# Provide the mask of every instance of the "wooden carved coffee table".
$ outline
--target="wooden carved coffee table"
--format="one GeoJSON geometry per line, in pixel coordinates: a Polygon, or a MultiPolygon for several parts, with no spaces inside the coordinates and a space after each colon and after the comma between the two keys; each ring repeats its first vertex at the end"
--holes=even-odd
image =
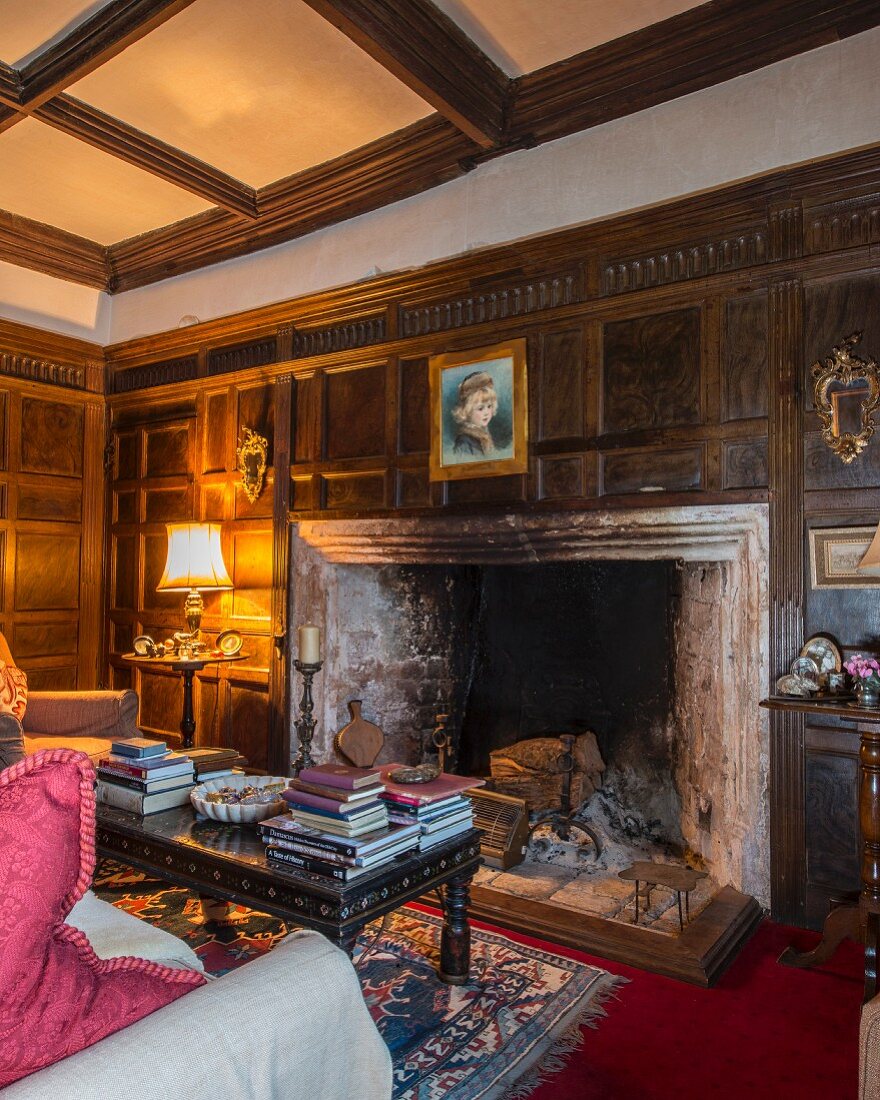
{"type": "Polygon", "coordinates": [[[265,860],[264,847],[254,827],[234,826],[197,818],[189,806],[143,817],[98,804],[96,838],[99,853],[154,874],[160,878],[207,895],[241,904],[320,931],[351,956],[357,937],[366,924],[433,890],[443,893],[445,918],[441,938],[440,979],[450,984],[464,984],[469,977],[470,933],[467,917],[470,883],[480,863],[480,831],[472,829],[423,853],[413,853],[350,883],[339,883],[310,874],[277,870],[265,860]]]}

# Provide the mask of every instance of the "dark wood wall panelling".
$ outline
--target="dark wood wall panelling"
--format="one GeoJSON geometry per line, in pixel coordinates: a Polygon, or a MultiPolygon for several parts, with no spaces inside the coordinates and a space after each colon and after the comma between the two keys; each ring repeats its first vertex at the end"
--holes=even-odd
{"type": "MultiPolygon", "coordinates": [[[[169,401],[120,400],[111,413],[114,456],[109,580],[110,660],[114,685],[135,684],[141,697],[141,725],[151,733],[174,741],[178,738],[183,688],[178,675],[162,670],[134,670],[121,659],[140,632],[162,640],[184,627],[182,594],[156,592],[166,558],[166,523],[193,520],[222,523],[224,557],[234,584],[233,591],[206,596],[203,629],[209,638],[230,627],[242,632],[247,660],[221,668],[209,666],[197,676],[196,707],[197,743],[234,745],[255,769],[287,771],[287,745],[273,741],[270,714],[270,668],[273,664],[273,553],[274,469],[270,466],[261,496],[252,504],[243,491],[235,468],[237,444],[247,426],[268,438],[270,457],[275,444],[276,382],[255,377],[221,379],[206,375],[203,384],[169,401]]],[[[229,353],[207,360],[228,370],[229,353]]]]}
{"type": "MultiPolygon", "coordinates": [[[[880,152],[870,150],[603,223],[502,248],[108,349],[112,409],[135,405],[142,386],[166,400],[184,393],[201,409],[219,362],[240,371],[228,380],[236,388],[252,374],[261,380],[278,379],[275,405],[291,415],[290,480],[274,486],[275,544],[271,621],[282,634],[286,613],[283,519],[524,509],[605,508],[721,501],[771,501],[771,677],[785,669],[807,633],[826,628],[855,648],[880,635],[880,603],[864,592],[812,592],[807,571],[808,527],[872,524],[880,513],[880,448],[846,468],[818,443],[818,425],[809,407],[808,365],[852,329],[865,329],[865,348],[877,356],[880,342],[876,247],[880,240],[880,152]],[[428,357],[434,353],[479,346],[517,335],[528,340],[530,423],[529,474],[449,483],[429,483],[428,357]]],[[[776,716],[771,733],[772,857],[774,913],[782,919],[818,925],[830,898],[850,883],[854,829],[854,739],[846,724],[822,726],[776,716]]],[[[277,675],[269,699],[280,728],[287,687],[277,675]]],[[[199,473],[201,500],[225,469],[199,473]]]]}
{"type": "Polygon", "coordinates": [[[0,626],[18,663],[26,670],[31,690],[91,689],[99,685],[102,636],[100,602],[103,543],[103,457],[104,441],[103,354],[99,347],[0,320],[0,626]]]}

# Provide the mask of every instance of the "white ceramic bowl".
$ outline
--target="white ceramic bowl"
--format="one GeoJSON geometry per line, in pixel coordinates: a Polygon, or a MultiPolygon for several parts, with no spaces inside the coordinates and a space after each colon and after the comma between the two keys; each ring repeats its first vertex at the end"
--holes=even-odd
{"type": "Polygon", "coordinates": [[[268,776],[234,775],[209,780],[195,787],[190,796],[192,804],[198,813],[215,820],[233,824],[247,824],[256,822],[281,813],[286,808],[286,802],[279,796],[271,802],[258,803],[232,804],[206,801],[205,795],[229,787],[239,790],[247,786],[259,788],[281,783],[285,788],[289,781],[286,777],[268,776]]]}

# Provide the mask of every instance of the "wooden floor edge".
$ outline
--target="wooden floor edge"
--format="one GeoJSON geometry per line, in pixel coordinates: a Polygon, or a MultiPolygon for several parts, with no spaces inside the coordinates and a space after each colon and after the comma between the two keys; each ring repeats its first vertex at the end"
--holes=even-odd
{"type": "Polygon", "coordinates": [[[754,897],[725,887],[723,904],[712,903],[692,921],[683,935],[671,942],[667,936],[650,929],[565,910],[550,903],[522,898],[485,886],[472,888],[469,915],[478,920],[587,952],[594,955],[704,987],[714,985],[753,934],[764,914],[754,897]],[[726,910],[725,920],[718,922],[719,909],[726,910]]]}

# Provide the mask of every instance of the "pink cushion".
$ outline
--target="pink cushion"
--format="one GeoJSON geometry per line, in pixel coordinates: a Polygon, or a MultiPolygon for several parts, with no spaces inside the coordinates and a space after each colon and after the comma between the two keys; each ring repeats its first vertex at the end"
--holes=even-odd
{"type": "Polygon", "coordinates": [[[94,771],[87,757],[67,749],[42,750],[0,773],[0,973],[0,1088],[92,1044],[142,1018],[205,982],[203,975],[128,957],[99,960],[82,932],[65,923],[65,918],[90,884],[95,864],[95,820],[94,771]]]}
{"type": "Polygon", "coordinates": [[[26,673],[15,665],[9,664],[0,659],[0,712],[13,714],[19,722],[23,721],[27,703],[27,678],[26,673]]]}

